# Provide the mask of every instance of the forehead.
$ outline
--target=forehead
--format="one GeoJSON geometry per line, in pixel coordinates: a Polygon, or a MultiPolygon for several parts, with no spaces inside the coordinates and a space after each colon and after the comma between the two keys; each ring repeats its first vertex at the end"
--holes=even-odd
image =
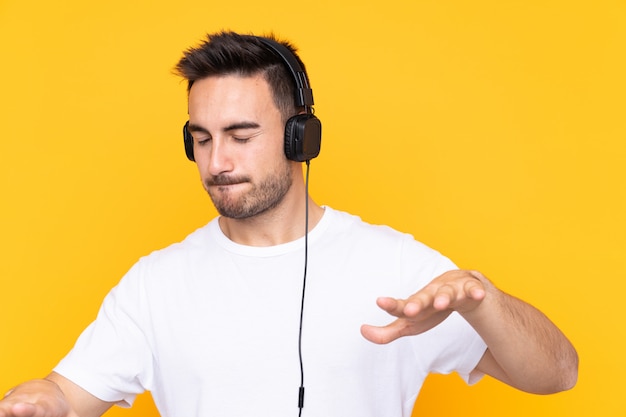
{"type": "Polygon", "coordinates": [[[229,115],[231,117],[238,114],[249,116],[266,112],[278,111],[273,101],[269,84],[261,74],[250,76],[231,75],[219,76],[213,76],[198,80],[194,83],[189,92],[189,109],[190,119],[198,117],[203,118],[208,117],[212,118],[229,115]]]}

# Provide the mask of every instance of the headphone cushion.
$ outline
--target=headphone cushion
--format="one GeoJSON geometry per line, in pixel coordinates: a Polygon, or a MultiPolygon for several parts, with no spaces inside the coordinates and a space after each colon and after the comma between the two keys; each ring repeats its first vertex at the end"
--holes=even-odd
{"type": "Polygon", "coordinates": [[[183,129],[183,136],[185,152],[187,157],[191,162],[195,161],[194,155],[193,142],[193,138],[191,134],[188,129],[189,122],[187,121],[184,126],[183,129]]]}
{"type": "Polygon", "coordinates": [[[299,114],[290,118],[287,122],[285,127],[284,148],[285,154],[288,159],[299,162],[303,162],[317,157],[321,148],[321,122],[315,115],[308,114],[299,114]]]}

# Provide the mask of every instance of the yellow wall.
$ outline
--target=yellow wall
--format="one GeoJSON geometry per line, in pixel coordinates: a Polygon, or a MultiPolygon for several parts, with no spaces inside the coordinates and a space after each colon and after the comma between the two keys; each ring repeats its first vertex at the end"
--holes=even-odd
{"type": "MultiPolygon", "coordinates": [[[[205,32],[223,28],[260,33],[272,31],[296,41],[308,66],[314,87],[317,113],[324,123],[323,153],[312,165],[312,191],[318,201],[409,232],[453,258],[462,267],[480,269],[503,288],[539,306],[571,337],[581,357],[579,386],[567,393],[544,397],[523,394],[490,380],[468,388],[455,376],[429,378],[415,410],[421,415],[520,416],[624,416],[626,347],[624,317],[626,226],[626,100],[626,4],[622,1],[460,1],[390,0],[371,5],[364,1],[321,0],[316,2],[272,1],[39,1],[1,0],[0,5],[0,169],[1,291],[0,392],[20,380],[44,375],[71,346],[78,333],[92,319],[103,296],[139,256],[177,240],[212,217],[213,210],[200,185],[193,165],[185,160],[179,131],[186,117],[185,86],[169,72],[183,49],[197,42],[205,32]]],[[[114,410],[111,415],[156,416],[146,395],[133,410],[114,410]]]]}

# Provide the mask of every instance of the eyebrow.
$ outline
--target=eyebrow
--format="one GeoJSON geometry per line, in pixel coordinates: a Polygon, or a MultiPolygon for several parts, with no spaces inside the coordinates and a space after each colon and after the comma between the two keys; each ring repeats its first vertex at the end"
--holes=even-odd
{"type": "MultiPolygon", "coordinates": [[[[231,124],[227,126],[222,129],[223,132],[229,132],[234,130],[251,129],[255,129],[261,127],[257,122],[241,121],[243,122],[238,122],[231,124]]],[[[195,124],[189,124],[187,129],[191,132],[198,132],[210,134],[210,132],[205,128],[199,125],[195,124]]]]}

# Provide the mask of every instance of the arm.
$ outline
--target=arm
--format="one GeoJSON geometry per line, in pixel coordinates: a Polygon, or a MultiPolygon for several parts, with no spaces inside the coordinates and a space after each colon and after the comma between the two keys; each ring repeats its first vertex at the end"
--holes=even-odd
{"type": "Polygon", "coordinates": [[[96,417],[100,416],[113,405],[98,399],[77,385],[60,375],[53,372],[46,378],[26,382],[9,391],[0,402],[0,417],[96,417]]]}
{"type": "Polygon", "coordinates": [[[497,289],[492,283],[476,271],[449,271],[438,277],[425,287],[405,300],[381,297],[377,302],[379,306],[398,319],[384,327],[364,325],[361,330],[364,337],[375,343],[388,343],[400,337],[419,334],[439,324],[453,311],[457,311],[470,323],[487,344],[488,348],[475,371],[490,375],[514,387],[529,392],[546,394],[573,388],[577,379],[578,356],[572,345],[557,327],[541,312],[528,304],[497,289]]]}

